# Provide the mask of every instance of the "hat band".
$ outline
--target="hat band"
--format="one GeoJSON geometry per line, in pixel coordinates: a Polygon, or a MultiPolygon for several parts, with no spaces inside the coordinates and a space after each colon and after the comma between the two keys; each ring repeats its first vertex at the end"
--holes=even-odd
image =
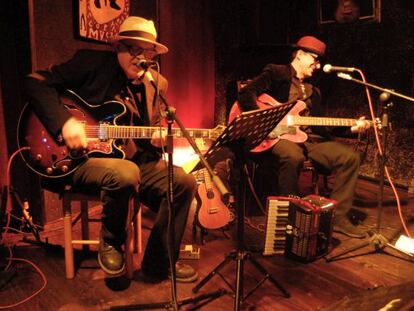
{"type": "Polygon", "coordinates": [[[117,35],[122,36],[135,37],[139,37],[153,41],[156,41],[156,37],[151,34],[147,32],[139,31],[123,31],[125,32],[121,32],[117,35]]]}

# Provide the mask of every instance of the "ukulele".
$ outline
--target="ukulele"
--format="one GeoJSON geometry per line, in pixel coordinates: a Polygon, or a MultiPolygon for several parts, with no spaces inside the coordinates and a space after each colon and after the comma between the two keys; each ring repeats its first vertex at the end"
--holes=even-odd
{"type": "Polygon", "coordinates": [[[201,226],[206,229],[218,229],[223,227],[229,223],[230,219],[230,211],[221,199],[221,195],[213,183],[207,169],[202,170],[204,182],[198,186],[198,194],[201,205],[198,211],[198,221],[201,226]]]}

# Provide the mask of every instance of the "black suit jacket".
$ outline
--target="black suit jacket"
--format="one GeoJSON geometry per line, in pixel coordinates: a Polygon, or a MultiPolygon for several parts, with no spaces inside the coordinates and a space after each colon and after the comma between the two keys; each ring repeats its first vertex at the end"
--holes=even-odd
{"type": "MultiPolygon", "coordinates": [[[[115,96],[120,94],[125,90],[128,80],[118,62],[116,53],[111,51],[84,50],[80,50],[68,61],[59,65],[55,65],[46,70],[36,72],[44,78],[43,82],[30,76],[25,79],[25,94],[28,100],[31,104],[36,114],[43,124],[56,139],[59,139],[61,129],[64,124],[71,116],[59,100],[59,93],[65,89],[73,90],[87,102],[94,105],[98,105],[106,101],[115,99],[115,96]]],[[[158,102],[154,102],[155,90],[148,80],[144,78],[146,105],[149,123],[144,125],[158,126],[161,120],[159,112],[158,102]]],[[[164,96],[167,90],[168,84],[167,80],[160,75],[159,80],[160,93],[164,96]]],[[[157,79],[156,72],[151,71],[153,78],[157,79]]]]}
{"type": "MultiPolygon", "coordinates": [[[[109,51],[85,50],[80,50],[67,62],[53,66],[47,70],[38,71],[39,74],[45,78],[43,82],[31,77],[26,78],[25,83],[25,90],[26,96],[44,125],[57,138],[63,125],[71,116],[59,101],[59,92],[65,89],[69,89],[74,91],[90,104],[97,105],[105,101],[114,99],[117,94],[120,94],[127,84],[127,78],[124,73],[118,62],[116,53],[109,51]]],[[[155,90],[146,78],[144,80],[146,95],[146,102],[150,123],[149,125],[158,125],[161,119],[158,112],[160,110],[155,105],[154,100],[155,90]]],[[[167,81],[164,77],[160,76],[159,87],[160,85],[160,94],[165,95],[168,85],[167,81]]],[[[156,72],[152,71],[152,75],[156,78],[156,72]]]]}

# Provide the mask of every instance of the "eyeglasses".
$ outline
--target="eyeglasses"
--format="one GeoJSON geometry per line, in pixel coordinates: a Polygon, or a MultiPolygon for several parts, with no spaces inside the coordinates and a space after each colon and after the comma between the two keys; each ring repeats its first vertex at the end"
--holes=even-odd
{"type": "Polygon", "coordinates": [[[152,56],[156,53],[152,50],[146,49],[142,47],[131,45],[129,45],[123,42],[118,42],[121,43],[117,46],[117,50],[120,52],[127,52],[131,55],[135,57],[139,55],[146,54],[144,55],[151,56],[152,56]]]}
{"type": "Polygon", "coordinates": [[[311,52],[306,52],[306,54],[310,55],[314,60],[315,63],[319,63],[320,61],[319,55],[316,54],[311,52]]]}

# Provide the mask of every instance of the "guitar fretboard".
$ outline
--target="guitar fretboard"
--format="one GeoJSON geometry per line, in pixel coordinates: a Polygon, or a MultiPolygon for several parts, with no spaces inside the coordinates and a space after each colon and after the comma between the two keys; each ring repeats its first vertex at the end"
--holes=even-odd
{"type": "Polygon", "coordinates": [[[287,124],[291,126],[299,125],[308,126],[353,126],[357,123],[355,119],[341,118],[314,117],[304,117],[300,116],[288,115],[287,118],[287,124]]]}
{"type": "MultiPolygon", "coordinates": [[[[87,137],[94,138],[98,138],[103,140],[108,139],[147,139],[151,138],[153,134],[160,131],[160,127],[122,126],[118,126],[102,124],[97,126],[86,126],[86,131],[87,137]]],[[[210,129],[187,129],[189,135],[193,138],[199,138],[212,139],[215,137],[212,134],[210,129]]],[[[184,137],[184,136],[181,130],[177,128],[173,128],[172,131],[173,136],[177,138],[184,137]]],[[[164,128],[162,129],[166,131],[168,129],[164,128]]]]}

